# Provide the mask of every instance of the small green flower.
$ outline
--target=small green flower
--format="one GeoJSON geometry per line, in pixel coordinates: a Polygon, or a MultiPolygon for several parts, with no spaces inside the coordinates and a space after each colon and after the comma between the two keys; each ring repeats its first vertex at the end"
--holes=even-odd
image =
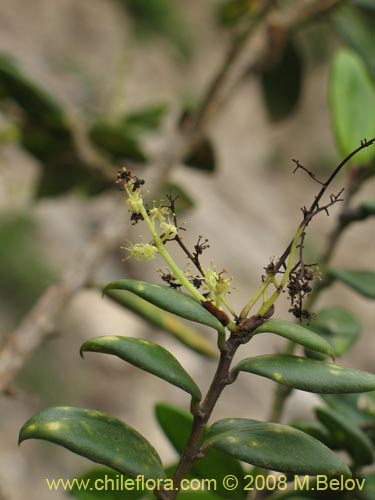
{"type": "Polygon", "coordinates": [[[170,239],[174,239],[176,236],[178,231],[176,226],[175,225],[168,222],[160,222],[160,227],[163,232],[163,238],[162,236],[163,241],[170,239]]]}
{"type": "Polygon", "coordinates": [[[205,276],[205,284],[210,291],[215,292],[215,291],[219,277],[217,272],[213,269],[210,268],[206,271],[205,276]]]}
{"type": "Polygon", "coordinates": [[[133,258],[134,260],[139,261],[154,260],[158,252],[157,248],[153,245],[149,243],[144,244],[140,243],[130,244],[128,246],[122,247],[129,251],[129,258],[133,258]]]}
{"type": "Polygon", "coordinates": [[[140,191],[131,192],[133,191],[128,191],[129,198],[126,201],[127,206],[130,212],[136,213],[140,213],[143,206],[143,201],[142,197],[139,192],[140,191]]]}
{"type": "Polygon", "coordinates": [[[170,212],[169,208],[167,207],[156,207],[156,206],[149,210],[149,216],[152,221],[158,220],[160,224],[161,223],[165,221],[165,216],[169,214],[170,212]]]}
{"type": "Polygon", "coordinates": [[[223,278],[224,271],[217,273],[216,268],[209,268],[205,273],[204,281],[207,288],[212,292],[213,292],[216,297],[220,297],[224,295],[229,292],[231,285],[232,278],[223,278]]]}

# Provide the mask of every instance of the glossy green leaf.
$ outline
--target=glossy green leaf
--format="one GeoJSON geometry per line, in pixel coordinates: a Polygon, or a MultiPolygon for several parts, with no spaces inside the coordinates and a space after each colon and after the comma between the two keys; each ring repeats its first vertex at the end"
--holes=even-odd
{"type": "Polygon", "coordinates": [[[375,449],[371,441],[366,434],[357,427],[349,420],[338,412],[330,408],[324,407],[320,407],[315,409],[316,416],[329,430],[336,445],[343,449],[346,449],[351,455],[355,464],[360,465],[364,465],[372,463],[374,453],[375,449]]]}
{"type": "Polygon", "coordinates": [[[191,349],[199,353],[212,358],[217,358],[218,354],[217,347],[212,344],[202,333],[190,327],[173,314],[163,310],[130,292],[117,290],[107,290],[106,295],[120,305],[132,311],[141,317],[151,325],[161,329],[171,334],[182,343],[191,349]]]}
{"type": "Polygon", "coordinates": [[[118,336],[104,336],[94,338],[84,343],[80,350],[81,356],[86,351],[104,353],[114,355],[127,362],[159,377],[178,387],[192,395],[193,399],[201,400],[201,393],[198,387],[190,376],[172,354],[164,348],[147,340],[141,339],[118,336]]]}
{"type": "Polygon", "coordinates": [[[339,474],[350,475],[348,467],[328,448],[316,439],[296,429],[285,425],[270,423],[265,423],[253,420],[233,418],[217,421],[210,429],[203,446],[207,448],[213,447],[245,462],[268,469],[287,473],[317,475],[315,474],[335,475],[339,474]]]}
{"type": "Polygon", "coordinates": [[[106,294],[108,290],[127,290],[162,309],[182,317],[211,327],[221,332],[224,332],[224,326],[199,303],[191,297],[181,292],[166,286],[156,284],[138,280],[124,279],[126,280],[115,281],[107,284],[102,293],[106,294]]]}
{"type": "Polygon", "coordinates": [[[261,81],[263,96],[267,109],[269,117],[272,121],[279,121],[288,117],[296,108],[301,94],[303,74],[303,62],[295,44],[290,39],[287,43],[280,59],[262,74],[261,81]]]}
{"type": "MultiPolygon", "coordinates": [[[[356,54],[346,50],[337,52],[332,64],[329,88],[329,97],[333,128],[337,144],[341,155],[345,157],[360,145],[360,141],[364,139],[371,139],[375,134],[375,89],[367,70],[362,61],[356,54]]],[[[367,165],[375,155],[375,148],[371,146],[361,151],[352,161],[357,165],[367,165]]]]}
{"type": "Polygon", "coordinates": [[[243,371],[256,374],[270,379],[281,384],[301,390],[309,392],[324,393],[350,393],[371,391],[375,389],[375,375],[363,371],[344,368],[337,365],[298,356],[286,355],[266,355],[249,358],[242,360],[234,367],[233,372],[236,373],[243,371]]]}
{"type": "MultiPolygon", "coordinates": [[[[196,461],[192,469],[192,473],[198,477],[216,479],[217,485],[216,495],[227,498],[228,493],[223,486],[223,478],[229,474],[236,476],[239,480],[239,485],[237,489],[231,493],[231,500],[240,500],[246,497],[246,492],[244,489],[246,483],[244,480],[245,473],[240,463],[236,460],[216,450],[211,450],[203,460],[196,461]]],[[[156,404],[155,411],[158,422],[171,443],[178,453],[181,454],[188,440],[193,422],[192,415],[180,409],[170,405],[164,404],[156,404]]]]}
{"type": "Polygon", "coordinates": [[[332,347],[329,342],[328,342],[319,335],[298,324],[292,323],[288,321],[271,319],[265,322],[253,332],[253,334],[266,333],[273,333],[316,351],[320,352],[333,358],[334,354],[332,347]]]}
{"type": "MultiPolygon", "coordinates": [[[[340,357],[350,350],[352,346],[357,340],[362,329],[362,326],[358,320],[346,309],[339,307],[333,307],[318,311],[315,318],[309,321],[309,328],[317,333],[327,340],[332,346],[336,357],[340,357]]],[[[312,357],[316,357],[316,351],[312,351],[306,350],[306,354],[312,357]]]]}
{"type": "Polygon", "coordinates": [[[144,497],[144,492],[139,490],[127,488],[125,481],[129,479],[129,476],[124,475],[110,469],[104,468],[96,468],[76,478],[76,482],[68,494],[78,500],[124,500],[125,493],[126,491],[126,499],[131,500],[135,500],[144,497]]]}
{"type": "Polygon", "coordinates": [[[208,172],[214,172],[216,169],[216,157],[214,148],[210,139],[204,138],[195,148],[183,161],[184,164],[189,167],[208,172]]]}
{"type": "Polygon", "coordinates": [[[357,270],[335,269],[331,269],[327,271],[328,275],[333,278],[340,281],[350,287],[361,295],[371,299],[375,299],[375,271],[365,270],[357,270]]]}
{"type": "Polygon", "coordinates": [[[91,460],[133,477],[140,474],[147,478],[161,478],[165,477],[160,458],[155,450],[146,439],[131,427],[113,417],[109,416],[98,411],[71,407],[54,407],[43,410],[29,419],[20,430],[19,443],[29,439],[40,439],[55,443],[91,460]]]}
{"type": "Polygon", "coordinates": [[[375,78],[375,62],[372,56],[374,49],[374,34],[373,29],[375,21],[375,17],[364,13],[357,9],[346,5],[342,5],[333,11],[329,18],[332,27],[344,42],[360,56],[365,63],[372,77],[375,78]]]}

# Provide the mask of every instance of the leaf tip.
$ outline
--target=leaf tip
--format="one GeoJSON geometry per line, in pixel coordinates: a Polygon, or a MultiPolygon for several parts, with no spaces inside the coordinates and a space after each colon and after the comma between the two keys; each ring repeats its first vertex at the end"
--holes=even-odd
{"type": "Polygon", "coordinates": [[[83,360],[84,358],[84,352],[86,352],[86,343],[84,343],[81,347],[79,351],[80,356],[83,360]]]}

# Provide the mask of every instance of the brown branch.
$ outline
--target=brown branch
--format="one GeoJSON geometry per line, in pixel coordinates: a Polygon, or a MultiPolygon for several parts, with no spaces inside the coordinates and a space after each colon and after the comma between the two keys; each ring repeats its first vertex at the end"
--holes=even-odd
{"type": "Polygon", "coordinates": [[[252,18],[251,21],[241,32],[237,34],[224,59],[217,73],[214,77],[212,81],[208,86],[206,93],[192,123],[195,130],[200,129],[204,129],[206,122],[210,119],[212,112],[220,106],[217,104],[221,101],[221,96],[225,91],[229,77],[232,71],[235,75],[238,64],[241,64],[240,55],[245,52],[246,46],[251,37],[255,32],[259,25],[275,4],[275,0],[265,0],[258,11],[252,18]]]}
{"type": "Polygon", "coordinates": [[[174,500],[179,492],[181,482],[187,475],[195,462],[204,457],[204,451],[201,447],[201,443],[206,425],[211,415],[216,403],[225,387],[234,381],[230,376],[230,367],[235,354],[238,348],[243,342],[245,332],[231,333],[231,335],[222,349],[219,363],[207,394],[202,403],[195,413],[192,427],[188,441],[178,463],[173,475],[173,479],[174,489],[170,491],[154,491],[155,496],[161,500],[174,500]]]}
{"type": "Polygon", "coordinates": [[[293,171],[293,175],[298,169],[301,169],[307,173],[311,178],[319,184],[322,185],[324,185],[324,183],[317,178],[314,173],[307,168],[302,165],[298,160],[294,159],[291,160],[297,165],[293,171]]]}
{"type": "MultiPolygon", "coordinates": [[[[316,210],[321,211],[319,208],[319,202],[322,198],[326,192],[328,188],[332,182],[341,170],[357,153],[366,148],[372,146],[375,142],[375,138],[373,138],[368,141],[367,140],[361,141],[360,146],[350,153],[347,157],[343,159],[324,183],[321,189],[318,194],[315,198],[309,209],[304,209],[303,219],[299,227],[306,227],[316,212],[316,210]]],[[[275,265],[275,271],[277,271],[284,265],[292,247],[293,239],[287,247],[275,265]]]]}

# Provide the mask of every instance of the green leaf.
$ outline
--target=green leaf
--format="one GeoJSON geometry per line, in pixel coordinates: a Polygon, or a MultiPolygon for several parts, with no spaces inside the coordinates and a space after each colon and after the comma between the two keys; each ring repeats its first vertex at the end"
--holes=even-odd
{"type": "Polygon", "coordinates": [[[78,500],[123,500],[126,490],[126,499],[135,500],[143,497],[144,492],[140,490],[131,490],[125,487],[124,482],[130,477],[106,468],[95,468],[77,478],[75,484],[68,494],[78,500]]]}
{"type": "Polygon", "coordinates": [[[216,169],[216,157],[214,148],[210,139],[204,138],[195,148],[182,162],[187,166],[196,169],[208,172],[214,172],[216,169]]]}
{"type": "Polygon", "coordinates": [[[117,336],[104,336],[94,338],[84,343],[80,350],[80,355],[87,351],[104,353],[114,355],[127,362],[159,377],[189,393],[195,400],[201,400],[201,393],[198,387],[190,376],[172,354],[164,348],[147,340],[117,336]]]}
{"type": "MultiPolygon", "coordinates": [[[[357,340],[362,329],[362,327],[358,320],[346,309],[338,307],[333,307],[318,311],[315,319],[310,320],[309,328],[317,333],[327,340],[332,346],[336,357],[342,356],[349,351],[351,347],[357,340]]],[[[306,350],[306,354],[312,357],[316,357],[316,352],[306,350]]]]}
{"type": "Polygon", "coordinates": [[[373,28],[375,19],[374,14],[364,13],[357,9],[346,5],[342,5],[333,11],[329,18],[332,27],[348,47],[356,51],[366,65],[373,78],[375,77],[375,63],[374,59],[371,55],[374,49],[374,37],[373,28]]]}
{"type": "Polygon", "coordinates": [[[45,127],[48,127],[55,132],[59,132],[63,134],[69,134],[67,122],[60,104],[30,79],[25,76],[12,58],[4,54],[0,54],[0,98],[9,97],[16,101],[19,105],[29,116],[33,118],[34,122],[45,127]]]}
{"type": "MultiPolygon", "coordinates": [[[[61,104],[41,87],[38,82],[34,82],[10,57],[0,54],[0,99],[12,99],[21,110],[19,123],[20,139],[23,147],[36,158],[43,166],[36,196],[57,196],[73,188],[78,189],[87,194],[97,193],[108,186],[108,176],[103,174],[98,170],[94,173],[87,174],[87,166],[81,155],[77,151],[71,121],[61,104]]],[[[113,172],[115,178],[115,168],[113,172]]]]}
{"type": "Polygon", "coordinates": [[[121,123],[111,123],[102,120],[93,124],[89,132],[90,138],[96,146],[108,155],[114,162],[117,161],[131,160],[142,163],[147,161],[147,156],[143,150],[136,135],[132,132],[131,128],[121,123]]]}
{"type": "Polygon", "coordinates": [[[176,451],[181,454],[188,440],[193,422],[193,418],[191,414],[177,407],[167,404],[159,403],[155,405],[155,413],[158,423],[176,451]]]}
{"type": "MultiPolygon", "coordinates": [[[[244,489],[246,483],[244,479],[245,473],[240,463],[236,460],[216,450],[211,450],[203,460],[196,461],[192,469],[192,473],[202,478],[207,478],[216,479],[217,483],[217,488],[215,494],[225,498],[228,498],[228,492],[223,486],[223,478],[230,473],[239,479],[239,486],[235,491],[231,492],[231,500],[240,500],[246,497],[246,492],[244,489]]],[[[179,454],[182,453],[188,440],[193,422],[192,415],[176,407],[165,404],[156,404],[155,411],[158,422],[168,439],[179,454]]]]}
{"type": "Polygon", "coordinates": [[[313,422],[305,421],[294,421],[291,425],[295,428],[300,430],[316,439],[320,441],[327,446],[332,449],[332,441],[331,436],[327,428],[323,425],[318,422],[312,421],[313,422]]]}
{"type": "Polygon", "coordinates": [[[274,122],[282,120],[288,117],[296,108],[301,94],[303,74],[303,62],[295,44],[290,40],[288,40],[280,59],[262,74],[261,81],[263,97],[268,113],[269,118],[274,122]]]}
{"type": "Polygon", "coordinates": [[[204,449],[213,447],[245,462],[268,469],[287,473],[316,475],[317,474],[334,475],[341,474],[350,476],[350,472],[347,466],[328,448],[317,440],[299,430],[281,424],[265,423],[247,419],[232,418],[218,421],[211,427],[204,444],[204,449]]]}
{"type": "Polygon", "coordinates": [[[314,409],[317,417],[329,430],[336,446],[338,446],[342,449],[346,449],[351,455],[355,464],[360,465],[364,465],[372,463],[373,460],[374,448],[371,441],[366,434],[357,427],[353,426],[352,422],[336,411],[330,408],[324,407],[319,407],[314,409]]]}
{"type": "Polygon", "coordinates": [[[107,290],[106,295],[120,305],[134,312],[146,321],[151,325],[161,329],[171,334],[181,342],[188,347],[199,353],[212,358],[217,358],[218,353],[217,348],[210,341],[206,339],[202,332],[197,331],[186,324],[174,315],[165,311],[130,292],[117,290],[107,290]]]}
{"type": "MultiPolygon", "coordinates": [[[[360,145],[360,141],[366,138],[371,139],[375,134],[375,93],[373,83],[361,59],[355,53],[345,50],[337,52],[332,64],[329,88],[329,98],[334,134],[341,155],[345,157],[360,145]]],[[[371,146],[363,150],[355,156],[354,161],[356,165],[367,165],[375,155],[375,148],[371,146]]]]}
{"type": "Polygon", "coordinates": [[[359,204],[359,208],[363,213],[364,217],[374,216],[375,214],[375,200],[366,200],[359,204]]]}
{"type": "Polygon", "coordinates": [[[296,324],[283,320],[267,320],[253,332],[253,334],[266,333],[273,333],[293,341],[308,348],[319,352],[331,357],[333,357],[334,353],[331,345],[319,335],[298,324],[296,324]]]}
{"type": "Polygon", "coordinates": [[[358,427],[362,426],[370,426],[374,424],[375,418],[375,391],[362,394],[321,395],[321,397],[326,404],[334,410],[345,417],[347,420],[351,421],[353,425],[358,427]]]}
{"type": "Polygon", "coordinates": [[[375,299],[375,271],[365,270],[348,270],[342,269],[336,268],[338,269],[330,269],[327,271],[327,275],[333,278],[342,282],[350,287],[361,295],[370,299],[375,299]]]}
{"type": "Polygon", "coordinates": [[[125,115],[122,121],[124,127],[129,127],[133,133],[140,133],[151,132],[157,130],[160,126],[162,121],[165,116],[167,109],[167,104],[156,104],[137,111],[132,112],[125,115]]]}
{"type": "Polygon", "coordinates": [[[108,290],[127,290],[162,309],[177,315],[177,316],[209,326],[223,333],[224,329],[223,325],[199,303],[191,297],[181,292],[166,286],[156,284],[138,280],[124,279],[126,280],[115,281],[108,284],[103,290],[103,294],[106,294],[108,290]]]}
{"type": "Polygon", "coordinates": [[[165,478],[160,458],[155,450],[146,439],[131,427],[113,417],[109,416],[98,411],[71,407],[54,407],[43,410],[29,419],[20,430],[19,443],[29,439],[41,439],[58,444],[77,454],[135,478],[139,473],[146,478],[165,478]]]}
{"type": "Polygon", "coordinates": [[[19,123],[20,139],[23,147],[41,162],[43,167],[36,196],[54,196],[78,186],[89,192],[98,191],[102,186],[104,179],[98,174],[88,176],[86,169],[77,153],[69,120],[60,103],[52,96],[47,93],[41,86],[26,75],[13,59],[5,55],[0,54],[0,99],[9,99],[15,102],[21,110],[19,123]]]}
{"type": "Polygon", "coordinates": [[[344,368],[338,365],[332,364],[297,356],[287,355],[264,355],[242,360],[233,368],[233,373],[237,373],[243,371],[256,374],[270,379],[281,384],[301,390],[309,392],[324,393],[350,393],[371,391],[375,389],[375,375],[363,371],[344,368]]]}

